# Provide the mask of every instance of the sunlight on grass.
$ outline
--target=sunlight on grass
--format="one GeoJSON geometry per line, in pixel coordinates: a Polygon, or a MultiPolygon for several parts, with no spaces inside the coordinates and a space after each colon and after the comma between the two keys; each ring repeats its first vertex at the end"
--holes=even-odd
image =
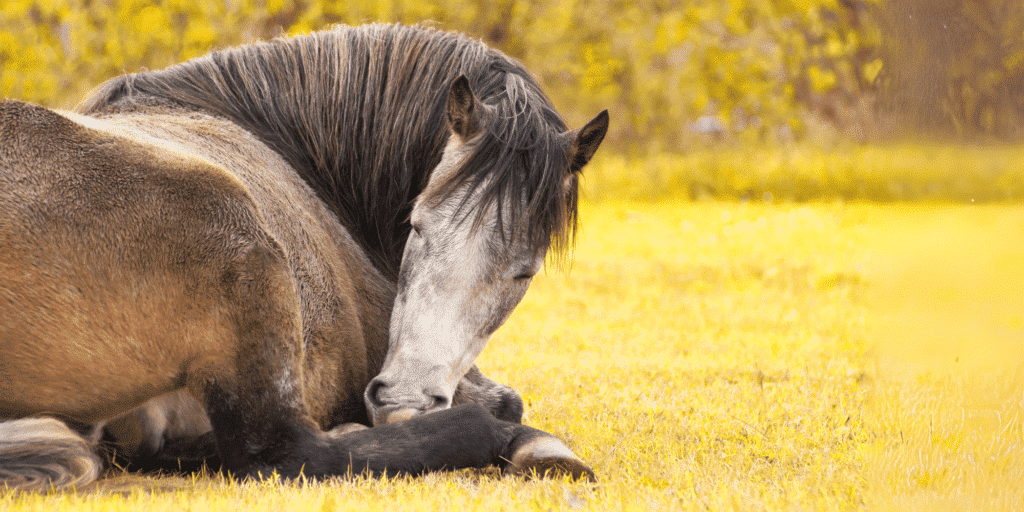
{"type": "Polygon", "coordinates": [[[856,230],[846,226],[844,205],[774,206],[755,204],[606,202],[583,209],[584,228],[571,272],[545,274],[485,353],[480,365],[525,392],[530,422],[566,438],[603,479],[596,501],[612,508],[628,502],[642,508],[779,508],[850,509],[861,503],[860,446],[863,441],[864,311],[860,302],[863,253],[856,230]]]}
{"type": "Polygon", "coordinates": [[[869,472],[877,509],[906,510],[1021,510],[1024,506],[1024,425],[1024,272],[1024,208],[996,206],[964,208],[914,205],[901,207],[898,217],[879,218],[872,223],[890,236],[878,245],[875,268],[878,272],[874,301],[878,383],[872,400],[875,447],[869,472]]]}
{"type": "Polygon", "coordinates": [[[426,510],[778,510],[934,509],[1011,510],[1024,507],[1024,429],[1023,316],[1024,207],[836,203],[605,201],[583,203],[582,230],[570,270],[543,272],[509,322],[497,332],[478,362],[485,373],[523,393],[527,423],[560,436],[597,472],[599,484],[503,478],[495,470],[467,471],[385,481],[360,478],[303,485],[268,482],[233,483],[220,477],[144,480],[145,486],[107,484],[96,490],[52,496],[0,494],[0,510],[225,510],[248,509],[354,510],[377,509],[426,510]]]}
{"type": "Polygon", "coordinates": [[[588,168],[583,190],[586,197],[593,199],[627,198],[644,200],[678,198],[701,198],[765,200],[857,200],[886,201],[949,200],[967,203],[989,201],[1024,200],[1024,146],[966,146],[905,144],[883,145],[839,145],[823,149],[809,142],[789,145],[766,145],[762,144],[722,145],[688,151],[684,154],[664,153],[637,158],[615,155],[603,157],[598,164],[588,168]]]}

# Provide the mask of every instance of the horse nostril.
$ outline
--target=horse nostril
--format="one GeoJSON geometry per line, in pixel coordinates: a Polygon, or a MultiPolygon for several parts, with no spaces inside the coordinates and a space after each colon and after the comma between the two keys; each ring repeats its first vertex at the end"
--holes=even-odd
{"type": "Polygon", "coordinates": [[[364,397],[367,403],[373,407],[378,408],[383,407],[386,403],[380,396],[381,391],[388,387],[388,385],[378,378],[374,378],[369,384],[365,392],[365,396],[364,397]]]}
{"type": "Polygon", "coordinates": [[[449,408],[452,400],[445,395],[440,393],[426,393],[432,401],[424,410],[426,411],[443,410],[449,408]]]}

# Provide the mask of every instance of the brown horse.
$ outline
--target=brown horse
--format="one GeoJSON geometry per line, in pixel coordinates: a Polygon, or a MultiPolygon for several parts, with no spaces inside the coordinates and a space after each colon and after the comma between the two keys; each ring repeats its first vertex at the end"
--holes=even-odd
{"type": "Polygon", "coordinates": [[[182,439],[210,438],[225,469],[237,475],[331,476],[355,473],[394,474],[497,465],[515,472],[552,470],[593,478],[593,472],[553,436],[519,424],[523,404],[514,391],[484,378],[472,362],[520,300],[549,250],[567,247],[575,230],[578,174],[597,149],[608,127],[606,111],[578,131],[570,131],[522,64],[461,35],[413,27],[373,25],[333,30],[220,51],[164,70],[121,76],[99,86],[71,113],[10,101],[0,102],[0,419],[0,479],[9,486],[29,488],[82,484],[96,478],[101,468],[88,426],[106,424],[107,433],[149,457],[182,439]]]}

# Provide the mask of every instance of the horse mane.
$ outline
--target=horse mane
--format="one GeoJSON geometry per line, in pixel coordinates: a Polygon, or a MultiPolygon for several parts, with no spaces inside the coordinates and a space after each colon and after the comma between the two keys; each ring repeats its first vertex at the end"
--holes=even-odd
{"type": "Polygon", "coordinates": [[[113,78],[92,91],[75,109],[86,115],[103,115],[167,107],[197,110],[223,117],[247,129],[282,156],[332,210],[385,276],[396,279],[409,229],[408,219],[414,198],[425,188],[431,171],[439,163],[450,132],[444,113],[451,82],[460,75],[466,75],[476,96],[492,110],[486,130],[461,168],[439,190],[445,195],[467,183],[482,188],[483,207],[493,203],[506,210],[514,225],[523,225],[534,244],[550,244],[557,249],[569,246],[576,227],[576,173],[566,182],[568,167],[567,145],[559,137],[567,128],[532,75],[518,62],[476,40],[457,34],[421,27],[375,24],[357,27],[337,26],[330,30],[227,49],[157,71],[145,71],[113,78]]]}

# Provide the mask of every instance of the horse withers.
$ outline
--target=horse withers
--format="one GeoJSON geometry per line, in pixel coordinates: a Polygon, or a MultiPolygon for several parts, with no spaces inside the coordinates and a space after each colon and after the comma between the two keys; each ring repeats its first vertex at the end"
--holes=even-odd
{"type": "Polygon", "coordinates": [[[593,478],[593,472],[557,438],[519,423],[522,404],[515,392],[482,376],[472,362],[519,301],[550,248],[565,248],[575,228],[578,175],[605,136],[608,119],[604,112],[578,131],[569,131],[533,78],[517,61],[464,36],[415,27],[372,25],[333,30],[230,49],[162,70],[116,77],[97,88],[72,112],[58,112],[14,101],[0,102],[0,418],[0,476],[8,486],[31,488],[84,484],[102,469],[87,431],[131,432],[139,452],[152,455],[184,436],[211,437],[223,467],[236,475],[420,474],[427,471],[495,465],[517,472],[552,471],[593,478]]]}

